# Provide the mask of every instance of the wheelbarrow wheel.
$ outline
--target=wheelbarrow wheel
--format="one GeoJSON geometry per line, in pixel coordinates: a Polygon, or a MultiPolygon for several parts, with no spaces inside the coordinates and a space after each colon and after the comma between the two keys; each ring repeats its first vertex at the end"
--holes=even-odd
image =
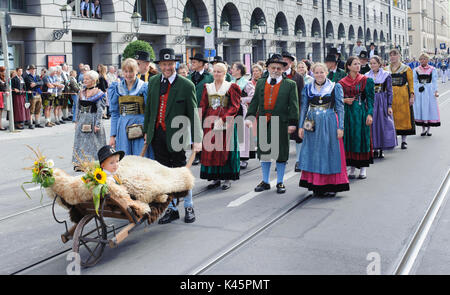
{"type": "Polygon", "coordinates": [[[87,267],[94,266],[101,258],[107,242],[107,228],[102,218],[94,214],[83,216],[74,233],[72,251],[80,255],[80,265],[83,267],[87,267]]]}

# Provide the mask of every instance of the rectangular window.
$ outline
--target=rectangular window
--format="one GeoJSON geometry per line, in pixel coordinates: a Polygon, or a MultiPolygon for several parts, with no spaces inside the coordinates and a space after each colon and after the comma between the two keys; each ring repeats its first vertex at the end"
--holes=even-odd
{"type": "Polygon", "coordinates": [[[352,2],[349,2],[349,15],[352,16],[353,15],[352,8],[352,2]]]}

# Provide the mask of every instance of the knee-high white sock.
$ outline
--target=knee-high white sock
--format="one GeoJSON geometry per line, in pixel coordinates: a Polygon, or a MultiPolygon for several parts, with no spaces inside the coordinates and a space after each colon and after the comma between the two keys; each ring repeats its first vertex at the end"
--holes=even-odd
{"type": "Polygon", "coordinates": [[[366,176],[366,167],[362,167],[360,170],[360,175],[362,176],[366,176]]]}
{"type": "Polygon", "coordinates": [[[350,167],[350,173],[348,174],[353,175],[355,174],[355,167],[350,167]]]}
{"type": "Polygon", "coordinates": [[[406,138],[408,137],[406,135],[402,135],[402,142],[406,143],[406,138]]]}

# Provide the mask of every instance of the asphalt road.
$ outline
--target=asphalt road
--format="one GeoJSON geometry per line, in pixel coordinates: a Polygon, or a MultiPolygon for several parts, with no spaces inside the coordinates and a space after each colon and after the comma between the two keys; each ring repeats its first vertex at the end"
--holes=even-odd
{"type": "MultiPolygon", "coordinates": [[[[442,127],[433,129],[433,137],[412,136],[408,140],[408,150],[394,149],[368,169],[368,179],[351,181],[350,191],[339,194],[336,198],[308,199],[309,193],[298,185],[300,174],[294,173],[295,151],[293,144],[285,179],[287,194],[277,195],[275,189],[255,195],[252,189],[261,181],[261,171],[256,160],[250,161],[249,167],[241,172],[241,179],[233,183],[230,190],[205,191],[207,181],[197,179],[194,191],[194,204],[197,220],[193,225],[183,223],[184,212],[180,206],[181,219],[166,225],[141,226],[115,249],[106,247],[102,260],[93,268],[82,269],[82,274],[192,274],[201,269],[203,274],[366,274],[370,261],[368,254],[379,256],[380,274],[392,274],[425,212],[440,186],[450,166],[450,84],[440,85],[440,97],[442,127]],[[260,228],[278,217],[278,219],[259,232],[260,228]],[[237,245],[233,252],[228,251],[237,245]]],[[[73,124],[31,131],[27,130],[16,134],[0,133],[0,145],[2,169],[0,169],[0,274],[11,274],[26,268],[18,274],[66,274],[68,250],[72,244],[64,245],[59,238],[65,227],[53,220],[48,198],[44,195],[42,202],[40,192],[32,185],[26,186],[33,199],[28,199],[21,189],[20,184],[30,179],[30,172],[21,169],[31,165],[30,153],[25,144],[38,147],[61,168],[71,173],[71,151],[73,143],[73,124]]],[[[450,205],[445,202],[416,261],[413,274],[450,274],[450,251],[447,247],[450,235],[446,229],[450,219],[450,205]]],[[[68,218],[65,209],[57,208],[57,216],[61,219],[68,218]]],[[[122,221],[107,219],[107,224],[124,225],[122,221]]],[[[199,167],[193,167],[194,176],[199,176],[199,167]]],[[[272,171],[271,180],[277,176],[272,171]]]]}

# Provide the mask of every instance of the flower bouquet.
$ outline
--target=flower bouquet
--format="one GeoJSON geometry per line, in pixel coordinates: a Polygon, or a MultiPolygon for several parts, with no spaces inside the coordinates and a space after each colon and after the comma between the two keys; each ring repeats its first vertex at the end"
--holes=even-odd
{"type": "Polygon", "coordinates": [[[31,147],[27,145],[33,152],[36,156],[33,166],[24,169],[28,170],[32,170],[33,173],[31,182],[24,182],[21,186],[22,190],[26,193],[27,197],[31,199],[31,197],[25,189],[23,184],[30,184],[32,183],[40,185],[41,189],[41,204],[42,202],[43,196],[42,192],[42,188],[46,188],[50,187],[55,183],[55,179],[53,175],[53,170],[54,164],[53,160],[46,160],[46,157],[42,155],[42,154],[39,150],[35,150],[31,147]]]}
{"type": "Polygon", "coordinates": [[[94,207],[98,216],[98,211],[100,204],[100,199],[104,197],[108,192],[108,186],[106,183],[107,178],[106,173],[102,170],[97,160],[93,162],[87,162],[83,163],[83,170],[86,174],[81,177],[81,179],[84,183],[88,189],[92,191],[93,197],[94,207]]]}

